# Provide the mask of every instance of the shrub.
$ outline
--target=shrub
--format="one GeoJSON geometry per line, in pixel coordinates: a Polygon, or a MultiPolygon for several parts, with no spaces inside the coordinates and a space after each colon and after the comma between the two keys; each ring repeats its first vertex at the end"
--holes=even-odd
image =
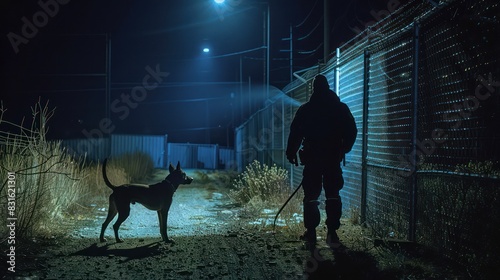
{"type": "Polygon", "coordinates": [[[277,199],[281,194],[289,192],[290,188],[288,180],[288,172],[285,170],[274,165],[270,167],[257,161],[254,161],[247,166],[245,171],[240,175],[238,176],[233,185],[234,189],[230,191],[230,197],[238,203],[244,205],[252,201],[260,200],[275,205],[281,200],[277,199]]]}
{"type": "MultiPolygon", "coordinates": [[[[233,188],[229,193],[229,197],[237,203],[243,206],[243,216],[250,218],[260,218],[263,226],[269,226],[274,217],[279,207],[281,207],[290,196],[293,191],[290,187],[288,175],[287,171],[274,165],[270,167],[255,160],[245,168],[247,169],[235,179],[233,183],[233,188]],[[272,210],[271,212],[267,211],[262,211],[265,209],[272,210]]],[[[284,224],[283,228],[291,234],[295,234],[302,230],[301,219],[303,193],[299,191],[294,198],[290,200],[280,215],[280,224],[284,224]]]]}

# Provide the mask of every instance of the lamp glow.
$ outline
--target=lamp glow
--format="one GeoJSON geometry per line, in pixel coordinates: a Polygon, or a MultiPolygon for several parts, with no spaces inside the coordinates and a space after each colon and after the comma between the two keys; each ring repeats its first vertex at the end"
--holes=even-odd
{"type": "Polygon", "coordinates": [[[214,3],[220,4],[224,3],[225,0],[213,0],[216,2],[214,3]]]}
{"type": "Polygon", "coordinates": [[[205,53],[209,53],[210,51],[210,49],[208,48],[203,48],[203,52],[205,53]]]}

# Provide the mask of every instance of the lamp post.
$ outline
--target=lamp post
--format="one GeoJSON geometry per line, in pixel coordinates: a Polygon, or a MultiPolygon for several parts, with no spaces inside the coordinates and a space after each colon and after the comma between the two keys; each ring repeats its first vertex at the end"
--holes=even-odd
{"type": "MultiPolygon", "coordinates": [[[[270,74],[270,7],[269,2],[256,2],[255,4],[266,4],[266,9],[264,13],[263,26],[263,39],[266,50],[264,72],[265,72],[264,76],[266,88],[266,100],[270,99],[269,98],[270,78],[269,80],[270,74]]],[[[226,0],[214,0],[215,3],[219,5],[224,5],[226,0]]]]}

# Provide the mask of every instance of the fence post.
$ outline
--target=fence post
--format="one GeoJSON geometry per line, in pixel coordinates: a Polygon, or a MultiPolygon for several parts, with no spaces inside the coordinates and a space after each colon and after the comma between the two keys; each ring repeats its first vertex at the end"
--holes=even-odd
{"type": "Polygon", "coordinates": [[[362,162],[361,195],[361,200],[360,204],[361,208],[361,223],[364,223],[366,220],[367,196],[367,169],[368,133],[368,110],[369,102],[368,104],[369,92],[369,82],[370,58],[370,54],[368,50],[364,50],[364,72],[363,95],[363,103],[362,136],[362,162]]]}
{"type": "Polygon", "coordinates": [[[335,92],[336,92],[339,97],[340,95],[340,65],[339,67],[340,61],[340,48],[337,48],[336,51],[336,57],[335,76],[335,92]]]}
{"type": "Polygon", "coordinates": [[[282,145],[281,143],[282,151],[282,167],[285,167],[287,161],[286,160],[285,151],[286,147],[285,132],[285,106],[284,99],[286,98],[282,98],[281,101],[281,137],[282,145]]]}
{"type": "Polygon", "coordinates": [[[409,235],[409,241],[415,242],[416,238],[416,218],[417,196],[417,167],[418,157],[417,152],[418,114],[418,92],[419,88],[418,85],[419,51],[419,33],[420,29],[419,22],[414,22],[413,31],[413,56],[412,91],[412,135],[412,149],[414,157],[413,159],[414,165],[414,170],[412,174],[412,181],[410,195],[410,212],[409,235]]]}

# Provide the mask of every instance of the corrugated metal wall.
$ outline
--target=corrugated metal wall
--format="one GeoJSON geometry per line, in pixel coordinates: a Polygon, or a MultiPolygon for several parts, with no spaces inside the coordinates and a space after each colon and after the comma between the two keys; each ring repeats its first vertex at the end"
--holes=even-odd
{"type": "Polygon", "coordinates": [[[361,205],[361,195],[362,177],[361,173],[362,153],[363,112],[363,96],[364,74],[364,57],[362,49],[356,49],[356,56],[340,60],[341,64],[339,68],[340,73],[339,88],[339,96],[342,102],[346,103],[355,119],[358,130],[358,134],[351,152],[346,155],[346,166],[343,167],[343,172],[345,184],[341,192],[342,199],[345,213],[354,208],[360,209],[361,205]]]}
{"type": "Polygon", "coordinates": [[[94,161],[101,161],[108,157],[114,157],[129,153],[138,152],[143,152],[151,156],[152,159],[156,168],[162,168],[166,167],[165,158],[165,153],[167,141],[167,135],[113,135],[109,138],[89,139],[78,139],[62,140],[62,146],[66,148],[70,153],[76,156],[85,156],[87,160],[94,161]]]}
{"type": "Polygon", "coordinates": [[[183,168],[202,169],[208,169],[212,170],[217,169],[226,169],[235,168],[235,160],[234,158],[235,154],[233,149],[225,148],[221,148],[215,144],[201,144],[179,143],[168,143],[168,157],[167,162],[175,164],[179,161],[183,168]]]}
{"type": "Polygon", "coordinates": [[[111,142],[109,138],[99,138],[97,139],[69,139],[61,141],[61,146],[65,148],[66,151],[73,156],[80,157],[84,157],[88,160],[93,161],[101,161],[105,158],[110,156],[110,142],[111,142]]]}
{"type": "Polygon", "coordinates": [[[81,139],[63,140],[62,145],[67,151],[76,156],[86,156],[87,160],[94,161],[101,161],[108,157],[114,157],[122,155],[126,153],[143,152],[151,156],[154,163],[155,168],[166,168],[170,162],[175,165],[179,161],[183,168],[217,169],[232,169],[236,168],[235,153],[234,149],[208,144],[167,143],[167,135],[163,136],[147,135],[111,135],[111,138],[89,139],[81,139]]]}
{"type": "Polygon", "coordinates": [[[219,148],[219,169],[230,169],[235,170],[237,166],[236,164],[235,155],[235,150],[230,148],[221,148],[223,147],[219,148]]]}
{"type": "Polygon", "coordinates": [[[112,134],[111,137],[111,156],[115,157],[127,153],[135,152],[139,151],[148,154],[152,159],[156,168],[162,168],[166,167],[165,157],[165,153],[167,142],[167,136],[130,135],[116,135],[112,134]]]}

